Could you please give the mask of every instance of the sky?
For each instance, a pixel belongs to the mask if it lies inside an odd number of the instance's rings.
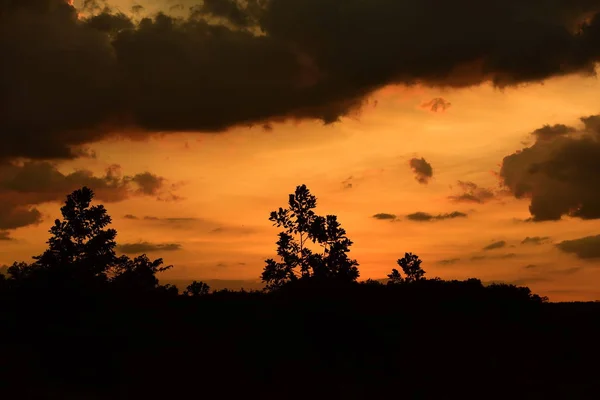
[[[268,220],[270,211],[284,206],[297,185],[305,184],[318,199],[317,214],[336,214],[354,244],[350,255],[358,260],[361,278],[384,278],[407,251],[418,254],[429,277],[499,281],[524,285],[553,301],[600,300],[600,83],[595,75],[600,47],[600,0],[551,0],[491,2],[484,7],[467,0],[452,3],[437,1],[248,0],[69,2],[62,0],[30,0],[0,4],[0,50],[4,55],[0,83],[3,109],[0,113],[0,265],[25,260],[43,251],[48,232],[68,192],[85,185],[95,190],[97,202],[105,205],[118,232],[119,253],[160,257],[175,267],[162,275],[164,280],[195,279],[244,282],[247,288],[258,281],[266,258],[274,257],[278,230]]]

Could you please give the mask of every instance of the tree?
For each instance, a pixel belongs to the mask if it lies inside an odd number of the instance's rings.
[[[389,283],[395,284],[403,282],[408,282],[408,283],[422,280],[424,279],[425,271],[421,267],[422,262],[417,255],[410,253],[405,253],[405,256],[402,258],[397,260],[397,263],[401,268],[405,276],[404,278],[397,269],[392,269],[392,273],[388,275]]]
[[[120,287],[127,287],[133,289],[147,289],[159,287],[155,274],[173,267],[169,266],[162,267],[162,258],[152,261],[144,255],[131,259],[126,256],[117,257],[115,252],[117,231],[108,227],[112,220],[103,205],[91,205],[94,195],[91,189],[84,187],[69,194],[61,211],[63,219],[57,219],[49,231],[52,237],[47,241],[48,247],[43,254],[33,257],[35,261],[30,264],[22,262],[13,264],[8,270],[12,280],[18,284],[33,283],[41,287],[69,286],[83,290],[88,287],[110,284]]]
[[[271,212],[269,220],[273,222],[275,226],[284,228],[284,231],[279,233],[279,239],[277,243],[277,254],[281,261],[277,262],[273,259],[267,259],[262,275],[262,279],[268,290],[280,287],[287,283],[300,279],[313,277],[317,278],[336,279],[353,282],[359,277],[357,260],[349,259],[347,254],[352,243],[346,236],[346,232],[341,226],[335,215],[319,216],[313,211],[317,204],[317,199],[310,192],[306,185],[296,187],[295,193],[289,195],[288,208]],[[315,253],[306,246],[310,242],[318,244],[322,249],[322,253]]]
[[[397,269],[393,268],[395,269],[392,269],[392,273],[387,275],[389,279],[388,284],[398,284],[403,282],[404,280],[403,278]]]
[[[38,280],[45,281],[49,285],[76,283],[81,286],[84,282],[91,283],[103,283],[107,281],[107,275],[110,269],[115,267],[118,261],[114,251],[115,245],[116,230],[105,228],[111,223],[111,219],[103,205],[90,206],[94,195],[93,191],[86,186],[67,195],[66,203],[61,209],[63,220],[57,219],[49,231],[52,235],[47,242],[49,247],[42,255],[32,257],[36,260],[32,264],[22,263],[16,263],[9,268],[9,272],[15,280]]]
[[[203,296],[209,294],[210,289],[209,285],[201,281],[194,281],[189,285],[188,285],[183,293],[183,295],[196,297],[197,296]]]
[[[111,283],[117,287],[123,288],[129,291],[151,291],[156,289],[160,286],[159,281],[156,277],[157,273],[166,271],[174,266],[171,265],[163,266],[163,259],[159,258],[153,261],[148,258],[145,254],[143,254],[133,259],[126,256],[121,256],[111,272],[112,276],[110,278]]]

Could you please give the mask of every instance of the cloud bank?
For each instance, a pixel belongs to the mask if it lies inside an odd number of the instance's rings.
[[[514,197],[530,199],[529,209],[532,216],[532,221],[552,221],[559,220],[564,216],[583,219],[600,219],[600,186],[597,181],[600,174],[600,116],[596,115],[581,118],[584,127],[578,129],[561,125],[541,128],[546,133],[539,135],[540,129],[531,133],[537,138],[534,144],[505,157],[502,163],[500,174],[503,184],[507,187]]]
[[[0,76],[0,101],[4,106],[0,114],[0,158],[61,159],[81,156],[81,146],[100,140],[116,132],[124,136],[133,132],[220,131],[236,125],[261,124],[288,119],[319,119],[328,124],[359,109],[374,90],[390,84],[421,85],[443,88],[466,87],[488,82],[503,87],[569,74],[591,74],[600,56],[600,0],[556,0],[487,2],[431,0],[415,1],[380,0],[364,1],[330,0],[212,0],[197,3],[185,18],[161,14],[137,20],[117,11],[96,9],[95,15],[82,14],[64,0],[0,1],[0,52],[4,71]]]

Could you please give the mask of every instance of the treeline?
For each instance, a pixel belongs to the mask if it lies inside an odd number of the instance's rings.
[[[144,254],[134,258],[115,254],[117,231],[109,227],[111,219],[103,205],[92,205],[93,191],[85,187],[69,194],[61,210],[62,220],[57,219],[49,231],[48,248],[31,263],[17,261],[7,269],[7,276],[0,274],[0,291],[17,293],[62,295],[110,293],[129,297],[152,294],[165,295],[206,296],[211,292],[207,283],[194,281],[182,293],[173,285],[162,285],[156,275],[173,267],[164,264],[161,258],[152,260]],[[287,207],[271,212],[269,220],[277,227],[282,228],[277,241],[277,259],[267,259],[261,278],[266,285],[264,292],[273,292],[284,289],[326,287],[339,289],[344,286],[355,285],[360,275],[357,261],[348,256],[352,243],[335,215],[321,216],[315,213],[317,199],[304,184],[290,194]],[[528,288],[497,284],[485,287],[476,278],[463,282],[446,282],[439,278],[427,279],[418,256],[411,253],[405,253],[404,257],[397,260],[400,270],[394,268],[388,276],[388,285],[400,285],[408,292],[415,292],[409,287],[435,291],[439,294],[453,291],[464,292],[473,291],[474,296],[481,297],[481,293],[492,296],[546,303],[547,298],[532,294]],[[360,283],[374,289],[380,282],[368,280]]]
[[[384,282],[369,280],[359,282],[359,263],[348,256],[352,244],[336,217],[316,215],[316,198],[302,185],[289,197],[288,206],[271,213],[271,221],[283,230],[278,236],[276,257],[266,260],[261,277],[266,285],[265,291],[212,291],[204,282],[194,282],[181,292],[174,286],[161,284],[157,276],[171,266],[143,255],[133,258],[116,255],[116,231],[109,228],[111,219],[102,205],[92,205],[93,192],[85,187],[70,194],[61,210],[62,218],[52,225],[47,249],[30,263],[14,263],[0,279],[0,397],[31,399],[158,399],[189,398],[338,399],[541,398],[587,399],[600,392],[595,363],[599,356],[600,312],[598,304],[576,305],[549,303],[526,288],[509,285],[484,285],[477,279],[450,281],[427,277],[418,256],[406,252]]]

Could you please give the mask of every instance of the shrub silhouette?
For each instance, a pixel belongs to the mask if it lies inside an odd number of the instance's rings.
[[[192,283],[188,285],[183,293],[184,295],[189,296],[204,296],[210,293],[210,286],[207,284],[201,281],[193,281]]]

